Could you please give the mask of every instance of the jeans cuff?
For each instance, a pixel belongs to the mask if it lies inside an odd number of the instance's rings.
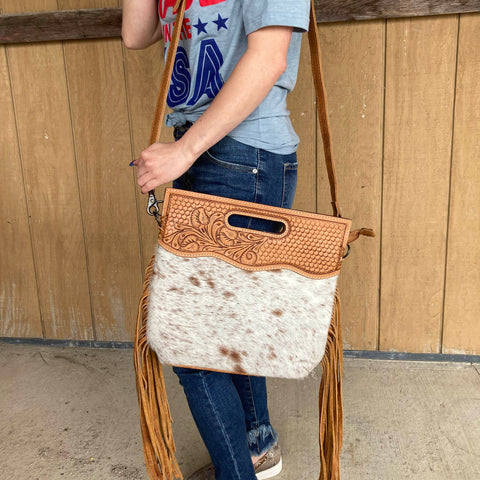
[[[278,440],[278,435],[277,433],[270,424],[262,424],[256,428],[252,429],[247,432],[247,437],[249,449],[252,456],[260,456],[262,455],[276,444]]]

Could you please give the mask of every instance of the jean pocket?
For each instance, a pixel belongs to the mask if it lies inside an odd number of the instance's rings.
[[[239,142],[227,136],[225,137],[205,152],[206,157],[213,163],[220,167],[241,172],[250,173],[257,173],[258,159],[258,150],[254,147]]]
[[[293,163],[285,163],[284,166],[282,200],[282,208],[291,208],[292,206],[295,194],[297,182],[298,164],[297,162]]]

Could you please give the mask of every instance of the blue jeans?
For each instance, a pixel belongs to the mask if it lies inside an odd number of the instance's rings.
[[[191,412],[213,462],[217,480],[256,480],[251,457],[260,456],[277,442],[278,436],[270,423],[267,401],[266,381],[264,377],[258,377],[184,368],[173,367],[184,389]],[[296,186],[297,166],[296,154],[280,155],[246,145],[226,136],[200,157],[188,171],[173,183],[173,187],[204,193],[288,208],[292,204]],[[239,217],[229,222],[237,226],[274,232],[280,225],[260,219]],[[179,139],[189,125],[185,128],[175,129],[175,139]]]

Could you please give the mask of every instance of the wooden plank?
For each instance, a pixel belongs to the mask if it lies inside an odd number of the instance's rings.
[[[307,35],[304,35],[302,46],[298,77],[296,86],[292,93],[287,96],[288,107],[291,113],[292,124],[300,139],[300,143],[297,153],[298,165],[298,172],[297,187],[294,204],[294,208],[301,210],[315,212],[317,207],[316,190],[316,171],[317,165],[316,142],[316,126],[315,122],[316,114],[314,103],[315,95],[311,70],[310,54]]]
[[[446,0],[345,0],[341,2],[334,0],[315,0],[315,8],[318,20],[322,22],[332,22],[352,20],[365,20],[391,18],[451,14],[456,14],[480,11],[480,0],[444,1]]]
[[[478,79],[480,75],[480,14],[462,16],[460,21],[459,44],[453,154],[450,214],[448,247],[445,310],[443,345],[442,353],[457,353],[480,354],[480,324],[478,320],[480,309],[480,245],[478,241],[480,237],[480,168],[478,160],[480,156],[480,93],[478,89]]]
[[[444,284],[453,109],[458,20],[455,16],[436,18],[387,21],[385,127],[382,252],[380,350],[434,353],[440,352]]]
[[[132,340],[140,290],[142,281],[135,197],[132,182],[132,170],[128,165],[131,160],[131,147],[129,135],[122,47],[120,40],[109,39],[64,43],[64,49],[73,125],[82,210],[85,227],[85,241],[87,249],[91,299],[97,340],[110,341]],[[92,1],[59,0],[59,8],[92,7]],[[117,5],[114,0],[96,1],[95,6],[111,7]]]
[[[103,38],[120,36],[121,28],[121,8],[93,9],[77,9],[69,11],[32,12],[20,15],[0,15],[0,43],[15,43],[94,38]],[[424,16],[476,12],[480,11],[480,0],[463,0],[459,2],[447,2],[439,0],[362,0],[358,1],[350,0],[342,2],[335,0],[315,0],[315,5],[317,20],[322,23],[352,20],[366,20],[401,17]],[[72,6],[79,7],[73,2]]]
[[[0,48],[0,112],[2,112],[2,127],[0,131],[0,149],[2,161],[0,161],[0,243],[2,250],[0,257],[0,336],[11,337],[42,337],[42,329],[33,258],[33,253],[28,218],[24,184],[18,145],[17,134],[5,48]]]
[[[8,54],[18,132],[26,186],[27,200],[30,207],[32,239],[37,276],[38,292],[45,336],[49,338],[93,339],[81,213],[78,193],[64,65],[61,45],[8,46]],[[4,11],[23,11],[27,8],[50,10],[57,7],[55,0],[37,0],[33,1],[5,0],[1,3]]]
[[[161,76],[163,72],[163,42],[160,42],[144,50],[131,50],[124,48],[127,91],[128,95],[130,131],[133,147],[132,158],[138,158],[140,152],[148,146],[152,121],[160,84]],[[142,264],[144,270],[152,255],[157,241],[158,229],[154,218],[146,214],[147,197],[142,194],[136,182],[136,169],[131,168],[132,180],[137,197],[137,211],[142,249]],[[161,133],[160,140],[166,142],[173,142],[172,129],[164,126]],[[156,188],[156,195],[159,200],[163,198],[164,188]]]
[[[40,13],[26,13],[0,16],[0,44],[52,41],[78,39],[99,38],[118,37],[121,31],[122,13],[121,8],[110,8],[106,9],[91,9],[64,11],[55,11]]]
[[[320,37],[333,141],[334,156],[336,163],[340,205],[344,216],[353,219],[353,228],[370,227],[380,234],[381,222],[381,190],[382,168],[385,21],[375,21],[354,24],[350,23],[320,26]],[[344,261],[340,281],[345,349],[377,349],[378,325],[380,237],[374,239],[363,237],[352,245],[352,254]],[[319,131],[318,136],[318,199],[319,211],[331,214],[330,195],[321,139]]]

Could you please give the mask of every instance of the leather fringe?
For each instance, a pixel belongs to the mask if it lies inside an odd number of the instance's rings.
[[[162,369],[157,357],[147,343],[146,328],[149,288],[153,270],[154,257],[153,256],[146,270],[143,288],[143,295],[140,301],[138,312],[134,346],[134,366],[136,373],[136,383],[140,415],[141,428],[145,461],[148,474],[151,480],[172,480],[175,478],[184,479],[175,457],[175,447],[171,425],[172,419],[166,393]]]
[[[341,329],[340,297],[336,291],[334,304],[324,357],[321,362],[322,376],[319,393],[319,437],[321,466],[319,480],[340,480],[340,454],[342,446],[343,420],[342,385],[343,359],[343,347]]]

